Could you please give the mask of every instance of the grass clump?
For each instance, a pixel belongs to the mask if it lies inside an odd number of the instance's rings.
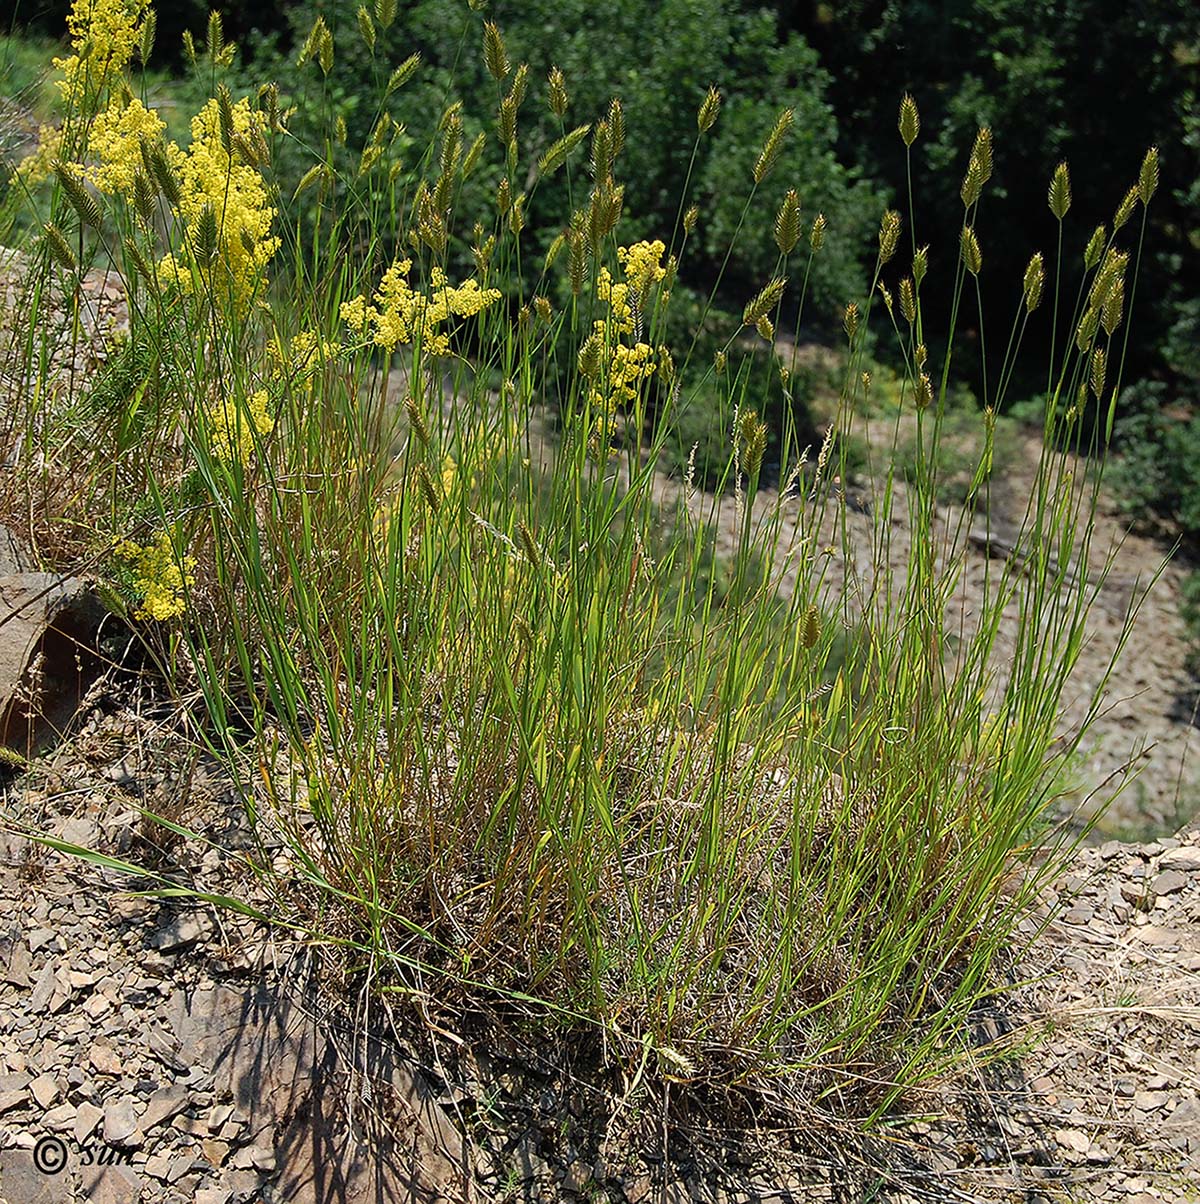
[[[989,173],[990,135],[975,142],[962,233],[934,252],[919,245],[914,215],[885,214],[872,288],[844,306],[845,366],[837,407],[820,447],[809,447],[784,396],[797,368],[774,350],[789,280],[803,282],[824,245],[826,220],[781,212],[773,264],[704,362],[668,337],[672,295],[688,275],[686,195],[677,228],[634,239],[622,231],[624,114],[614,100],[569,148],[525,148],[516,114],[547,98],[477,13],[504,166],[486,210],[459,211],[473,152],[452,99],[412,181],[356,193],[333,112],[327,150],[304,174],[318,220],[285,226],[272,162],[299,153],[274,90],[238,96],[225,81],[231,55],[209,27],[210,94],[183,146],[169,140],[129,71],[152,15],[144,0],[75,8],[75,53],[62,62],[63,121],[53,133],[52,200],[28,256],[26,321],[12,330],[3,515],[58,563],[95,565],[158,657],[172,687],[202,694],[207,742],[239,781],[279,920],[343,955],[350,971],[435,1023],[483,999],[504,999],[539,1021],[598,1027],[611,1056],[655,1076],[751,1089],[788,1107],[814,1102],[870,1116],[957,1054],[971,1008],[995,989],[992,965],[1055,859],[1034,857],[1061,767],[1083,733],[1059,731],[1061,693],[1083,642],[1093,585],[1069,566],[1087,554],[1101,463],[1078,457],[1081,425],[1057,401],[1118,388],[1122,343],[1097,316],[1125,271],[1120,250],[1092,264],[1048,380],[1044,453],[1015,555],[983,581],[983,605],[967,614],[957,597],[971,521],[986,521],[998,407],[1034,303],[1028,282],[1013,281],[1017,317],[981,423],[984,437],[955,523],[937,505],[952,363],[928,353],[919,286],[930,254],[960,255],[952,310],[971,305],[988,250],[977,207]],[[902,367],[894,409],[914,424],[910,467],[874,478],[867,527],[852,519],[843,488],[849,436],[862,403],[871,322],[891,331]],[[82,336],[50,312],[91,261],[117,274],[127,289],[131,331],[96,382],[82,379],[69,352]],[[668,477],[678,414],[715,393],[727,417],[721,494],[701,492],[694,465]],[[561,227],[543,256],[524,220],[530,198],[563,157],[575,164]],[[749,169],[756,187],[774,166],[789,119],[775,116]],[[310,71],[328,74],[336,47],[319,21],[302,50]],[[1053,260],[1046,288],[1057,314],[1065,263]],[[897,559],[892,515],[904,517],[912,539]],[[9,184],[25,198],[42,151]],[[111,48],[99,75],[84,40]],[[696,138],[722,119],[708,99]],[[321,199],[336,174],[339,206]]]

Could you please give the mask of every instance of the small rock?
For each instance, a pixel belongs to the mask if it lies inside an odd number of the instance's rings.
[[[1105,841],[1100,847],[1099,854],[1102,860],[1106,861],[1110,861],[1120,854],[1123,847],[1120,841],[1114,840]]]
[[[65,1132],[73,1128],[76,1114],[76,1107],[68,1101],[45,1112],[41,1118],[42,1124],[53,1132]]]
[[[28,937],[29,952],[35,953],[55,942],[57,934],[54,929],[46,928],[39,928],[31,932]]]
[[[1086,1153],[1092,1143],[1087,1133],[1077,1129],[1063,1129],[1055,1130],[1054,1136],[1057,1142],[1062,1146],[1081,1154]]]
[[[1190,873],[1200,871],[1200,847],[1186,846],[1165,851],[1159,861],[1160,869],[1179,871]]]
[[[575,1194],[581,1194],[592,1180],[592,1167],[587,1163],[581,1160],[576,1160],[568,1168],[561,1185],[563,1191]]]
[[[10,1090],[8,1091],[0,1091],[0,1116],[26,1104],[27,1094],[25,1090]]]
[[[273,1148],[262,1146],[254,1146],[249,1149],[250,1164],[256,1169],[265,1174],[273,1174],[277,1168],[277,1157]]]
[[[228,1158],[230,1149],[228,1144],[217,1140],[207,1139],[201,1142],[201,1147],[205,1160],[213,1167],[220,1168]]]
[[[623,1189],[626,1201],[630,1204],[641,1204],[650,1197],[653,1186],[650,1177],[645,1174],[629,1180],[623,1181]]]
[[[142,1144],[143,1138],[134,1109],[134,1101],[132,1097],[126,1096],[106,1105],[104,1111],[104,1142],[110,1146],[131,1147],[136,1148]]]
[[[1183,890],[1189,884],[1190,878],[1184,873],[1175,869],[1168,869],[1154,877],[1151,888],[1158,896],[1167,896]]]
[[[148,942],[150,946],[165,955],[176,953],[195,945],[207,935],[207,929],[200,916],[193,914],[175,918],[152,935]]]
[[[48,1008],[56,986],[55,972],[52,964],[48,963],[43,969],[34,987],[30,997],[28,1006],[31,1013],[38,1014],[44,1011]]]
[[[171,1155],[166,1153],[158,1153],[148,1158],[143,1168],[145,1173],[153,1178],[165,1181],[168,1177],[173,1159]]]
[[[121,1075],[123,1068],[123,1064],[112,1043],[106,1038],[102,1037],[94,1041],[89,1052],[89,1062],[98,1073],[116,1076]]]
[[[191,1154],[175,1156],[167,1175],[167,1182],[175,1183],[192,1169],[195,1160]]]
[[[1169,1093],[1161,1091],[1151,1091],[1141,1090],[1134,1093],[1134,1106],[1140,1110],[1148,1112],[1156,1111],[1164,1107],[1170,1098]]]
[[[1094,914],[1093,908],[1087,905],[1077,904],[1064,913],[1062,918],[1065,923],[1076,925],[1087,925],[1092,921]]]
[[[213,1105],[207,1120],[207,1127],[210,1132],[215,1133],[221,1129],[233,1114],[235,1107],[231,1104]]]
[[[187,1106],[188,1094],[178,1087],[169,1087],[158,1090],[151,1096],[146,1109],[140,1120],[141,1129],[147,1132],[175,1116]]]
[[[104,1114],[102,1109],[88,1102],[84,1102],[78,1108],[75,1115],[74,1128],[75,1141],[82,1144],[92,1135],[103,1118]]]
[[[127,1166],[117,1165],[91,1165],[81,1169],[84,1197],[90,1204],[138,1204],[142,1199],[142,1188],[141,1179],[133,1169]]]
[[[198,1189],[194,1196],[194,1204],[229,1204],[231,1192],[227,1189],[222,1187],[207,1187]]]
[[[1141,911],[1149,911],[1153,908],[1156,897],[1152,891],[1142,884],[1131,882],[1122,882],[1120,886],[1120,894],[1126,902]]]
[[[31,1081],[28,1088],[34,1099],[43,1110],[50,1108],[57,1099],[60,1093],[60,1088],[57,1080],[53,1075],[45,1073]]]

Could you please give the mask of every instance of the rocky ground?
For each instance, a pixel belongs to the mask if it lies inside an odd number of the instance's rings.
[[[1032,945],[1009,969],[1015,988],[977,1020],[974,1058],[907,1100],[880,1138],[865,1141],[828,1125],[808,1133],[716,1130],[703,1114],[648,1094],[634,1099],[628,1122],[613,1126],[616,1086],[560,1052],[448,1032],[422,1043],[403,1022],[367,1044],[345,1037],[311,973],[314,956],[282,933],[226,912],[129,893],[150,883],[27,841],[13,830],[30,823],[70,844],[133,860],[211,891],[230,886],[253,898],[237,856],[250,839],[233,793],[166,715],[110,703],[95,705],[72,740],[32,771],[9,781],[0,804],[0,993],[0,1199],[15,1204],[77,1200],[239,1204],[244,1201],[493,1200],[724,1201],[1194,1201],[1200,1199],[1200,829],[1148,843],[1084,846],[1026,926]],[[175,818],[207,833],[213,844],[179,842],[143,815],[173,806]],[[179,800],[186,768],[192,793]]]

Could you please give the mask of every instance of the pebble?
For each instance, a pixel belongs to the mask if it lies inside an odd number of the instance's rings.
[[[132,1147],[140,1146],[144,1139],[140,1131],[132,1097],[126,1096],[106,1105],[104,1109],[104,1126],[103,1133],[105,1143],[111,1146]]]
[[[1159,869],[1178,871],[1186,873],[1194,873],[1200,870],[1200,846],[1184,846],[1171,849],[1163,853],[1159,860]]]

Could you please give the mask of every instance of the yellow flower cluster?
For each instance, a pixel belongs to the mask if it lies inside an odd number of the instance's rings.
[[[369,332],[375,344],[389,351],[401,344],[419,343],[426,354],[436,356],[449,354],[450,348],[449,334],[439,327],[453,316],[462,318],[473,317],[501,298],[500,290],[483,288],[472,278],[457,287],[451,286],[441,268],[433,268],[430,275],[430,292],[426,294],[412,287],[408,279],[413,264],[407,259],[393,264],[384,275],[370,306],[361,295],[343,304],[340,311],[343,320],[358,334]]]
[[[257,440],[268,435],[274,427],[274,421],[270,413],[268,395],[265,390],[257,390],[241,404],[237,399],[225,398],[204,408],[204,420],[210,450],[216,458],[226,463],[249,464]]]
[[[195,584],[192,575],[196,563],[193,557],[178,557],[169,533],[161,530],[150,543],[143,545],[127,540],[120,543],[115,550],[116,556],[132,565],[133,588],[141,602],[135,612],[135,618],[164,621],[177,617],[186,611],[185,592]]]
[[[135,174],[142,164],[141,145],[143,140],[154,142],[162,133],[166,126],[154,111],[146,109],[139,99],[133,98],[123,105],[117,100],[96,115],[89,138],[89,156],[96,160],[96,164],[84,167],[84,176],[101,192],[128,195],[132,193]]]
[[[53,175],[55,164],[62,156],[63,130],[60,126],[40,125],[37,144],[34,150],[22,159],[16,170],[30,187],[37,185]]]
[[[580,357],[581,371],[593,381],[588,396],[589,404],[597,411],[591,440],[598,445],[611,435],[614,416],[620,407],[636,400],[639,387],[652,376],[657,366],[655,348],[639,339],[630,346],[622,337],[635,335],[640,328],[640,316],[652,288],[666,277],[666,270],[661,262],[666,248],[660,240],[618,248],[617,256],[625,277],[625,281],[615,281],[607,269],[602,268],[597,277],[597,297],[609,307],[608,319],[598,319]]]
[[[623,269],[626,280],[636,295],[640,304],[644,304],[651,288],[665,278],[666,271],[661,262],[666,249],[662,240],[640,242],[617,250],[617,258]]]
[[[66,57],[53,59],[54,66],[62,72],[63,78],[56,83],[61,95],[68,106],[75,108],[90,95],[95,96],[103,89],[114,84],[125,72],[140,37],[140,23],[150,0],[75,0],[67,21],[74,53]]]
[[[228,289],[236,303],[245,304],[264,283],[265,268],[279,246],[279,239],[269,234],[275,210],[269,206],[266,184],[256,168],[238,159],[235,145],[227,151],[222,142],[218,101],[212,98],[191,121],[192,142],[185,153],[172,144],[167,151],[181,182],[180,213],[186,223],[188,255],[196,250],[202,215],[207,208],[215,214],[218,242],[213,284]],[[243,98],[231,106],[233,122],[232,143],[249,139],[252,131],[262,133],[263,117],[251,109],[248,99]],[[182,291],[190,291],[192,278],[188,265],[168,255],[161,264],[164,276],[177,282]],[[200,264],[201,270],[209,271],[209,265]]]

